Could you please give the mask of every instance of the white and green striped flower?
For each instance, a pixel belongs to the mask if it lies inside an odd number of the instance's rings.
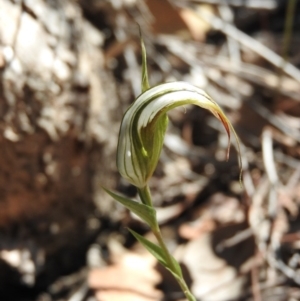
[[[138,191],[141,202],[137,202],[114,193],[106,189],[104,190],[118,202],[134,213],[144,221],[151,229],[157,240],[157,245],[130,229],[129,230],[138,241],[167,269],[172,273],[189,301],[196,301],[185,282],[181,268],[179,264],[169,252],[163,240],[152,201],[150,190],[148,185],[148,181],[152,175],[157,165],[162,148],[165,133],[167,128],[168,120],[167,112],[176,107],[184,105],[193,104],[208,110],[214,114],[223,124],[228,135],[228,143],[227,158],[229,153],[230,139],[230,133],[233,132],[237,140],[238,150],[240,154],[238,139],[236,134],[231,124],[219,106],[202,90],[192,85],[185,82],[177,82],[161,84],[152,88],[149,87],[146,62],[146,53],[143,42],[141,39],[142,53],[142,93],[129,108],[125,113],[121,125],[120,129],[117,153],[117,166],[121,175],[131,183],[136,186]],[[241,158],[239,162],[241,167]]]
[[[175,82],[163,84],[150,88],[148,83],[146,63],[146,55],[144,47],[142,42],[143,57],[142,88],[143,92],[128,109],[123,118],[120,129],[117,154],[117,166],[121,175],[131,183],[139,188],[145,187],[149,179],[152,175],[157,165],[163,144],[164,137],[167,127],[168,121],[167,112],[176,107],[189,104],[193,104],[208,110],[212,112],[223,124],[227,132],[230,145],[230,131],[232,130],[236,138],[236,134],[230,122],[216,102],[211,99],[203,90],[185,82]]]

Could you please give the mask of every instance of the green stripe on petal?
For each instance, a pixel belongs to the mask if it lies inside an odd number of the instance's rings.
[[[120,130],[117,154],[117,166],[121,175],[131,183],[140,188],[145,186],[152,175],[157,165],[162,148],[164,136],[167,128],[168,118],[166,114],[169,110],[182,105],[193,104],[208,110],[214,114],[223,124],[229,138],[228,147],[229,152],[230,140],[230,132],[233,132],[237,141],[239,155],[240,154],[238,138],[230,122],[217,103],[212,100],[203,90],[185,82],[174,82],[172,83],[165,83],[149,89],[139,96],[126,112],[123,118]],[[239,162],[241,167],[241,160],[239,156]]]

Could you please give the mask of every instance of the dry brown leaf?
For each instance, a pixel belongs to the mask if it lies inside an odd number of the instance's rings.
[[[128,301],[156,301],[160,299],[158,298],[150,298],[146,296],[140,295],[142,294],[137,294],[133,292],[127,291],[125,292],[113,290],[106,290],[104,291],[98,291],[96,294],[96,296],[97,300],[102,301]]]
[[[153,21],[151,25],[153,32],[157,34],[166,34],[183,33],[184,35],[188,35],[189,31],[186,25],[183,21],[180,15],[178,10],[177,10],[171,5],[169,1],[165,0],[147,0],[146,3],[153,17]]]
[[[183,238],[190,239],[195,239],[205,233],[213,231],[218,224],[242,223],[245,219],[245,215],[243,210],[237,198],[227,196],[221,193],[217,193],[212,195],[205,206],[201,207],[195,215],[197,216],[197,220],[192,223],[186,224],[182,224],[179,229],[179,233]]]
[[[205,233],[213,231],[216,227],[216,223],[211,219],[201,221],[197,221],[197,223],[190,225],[192,224],[185,224],[181,225],[179,229],[179,233],[181,237],[187,239],[192,240],[197,238]]]
[[[161,276],[154,268],[156,261],[148,254],[142,255],[138,255],[128,251],[126,254],[120,256],[114,265],[99,269],[92,270],[89,275],[88,282],[90,287],[96,291],[95,294],[98,301],[126,301],[128,300],[133,301],[151,301],[160,299],[163,293],[154,287],[161,281]]]
[[[221,193],[215,193],[208,201],[205,205],[200,208],[196,214],[197,220],[192,223],[182,225],[179,230],[180,235],[185,238],[192,239],[184,246],[180,246],[175,253],[175,257],[186,266],[192,279],[192,291],[196,297],[205,300],[209,300],[218,301],[238,298],[242,293],[242,289],[246,280],[246,276],[238,276],[242,266],[254,253],[253,248],[254,242],[245,222],[245,213],[240,203],[237,198],[227,196]]]
[[[243,266],[253,254],[253,248],[254,244],[251,238],[241,241],[230,247],[226,247],[221,251],[217,251],[222,242],[229,236],[232,237],[241,230],[242,225],[231,225],[233,226],[218,229],[212,233],[204,233],[196,239],[189,242],[184,246],[182,246],[175,252],[175,256],[179,261],[185,265],[188,270],[192,280],[192,293],[198,298],[202,300],[217,301],[230,300],[235,299],[241,296],[243,287],[247,278],[246,276],[241,276],[239,272]]]
[[[206,35],[209,30],[211,30],[211,24],[208,23],[201,19],[197,13],[197,11],[200,11],[210,16],[214,14],[214,9],[212,5],[204,4],[200,5],[198,5],[196,11],[186,8],[180,10],[180,15],[186,24],[193,38],[198,41],[203,41],[206,39]]]

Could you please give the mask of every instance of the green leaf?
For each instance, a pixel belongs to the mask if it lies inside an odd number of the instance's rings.
[[[172,262],[174,270],[169,265],[166,259],[166,256],[162,248],[148,240],[134,231],[130,229],[129,230],[134,237],[154,256],[163,266],[173,274],[173,276],[179,279],[182,279],[182,271],[180,265],[172,255],[170,255]]]
[[[166,261],[164,251],[157,245],[151,242],[136,232],[130,229],[128,229],[133,236],[152,254],[162,265],[169,269],[169,268]]]
[[[173,275],[174,277],[179,278],[183,278],[182,271],[182,270],[179,264],[175,258],[171,255],[170,254],[173,264],[173,265],[175,269],[175,271],[171,270],[172,269],[167,268]]]
[[[145,222],[151,227],[149,228],[156,229],[157,227],[156,213],[155,209],[147,205],[143,204],[137,202],[122,196],[118,195],[103,187],[104,190],[112,197],[117,201],[123,205],[128,209],[138,216]]]
[[[140,38],[141,43],[142,57],[142,79],[141,83],[142,89],[142,93],[149,89],[150,87],[148,79],[147,63],[147,59],[145,46],[143,40],[141,30],[139,26]]]

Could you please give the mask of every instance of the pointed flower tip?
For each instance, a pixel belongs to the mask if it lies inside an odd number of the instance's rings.
[[[139,26],[140,35],[140,39],[142,55],[142,73],[141,84],[142,92],[144,92],[150,88],[148,77],[147,64],[147,59],[146,50],[142,36],[141,30]]]
[[[192,85],[185,82],[175,82],[171,83],[165,83],[149,89],[140,95],[125,113],[122,121],[120,130],[117,154],[117,163],[118,169],[122,176],[134,185],[140,188],[146,186],[149,179],[152,175],[157,165],[163,144],[164,136],[167,126],[168,119],[166,113],[173,108],[184,105],[193,104],[208,110],[212,112],[222,123],[228,135],[230,144],[230,133],[233,132],[237,141],[239,158],[241,153],[239,146],[238,138],[230,122],[219,106],[202,90]],[[239,161],[241,168],[241,158]],[[227,152],[229,156],[229,147]]]
[[[217,116],[222,123],[227,133],[228,137],[228,144],[226,152],[226,161],[230,160],[229,159],[231,143],[231,132],[234,134],[236,143],[236,148],[238,156],[238,162],[240,170],[239,179],[239,181],[241,185],[241,187],[243,187],[242,178],[242,170],[243,172],[242,163],[241,152],[239,139],[237,134],[234,128],[231,123],[223,112],[221,113],[223,114],[218,114],[218,116]]]

